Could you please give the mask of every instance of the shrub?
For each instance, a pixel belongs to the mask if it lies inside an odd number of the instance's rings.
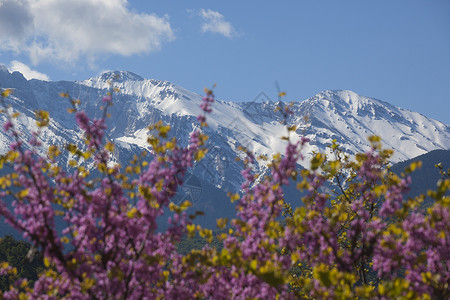
[[[252,298],[371,298],[440,299],[449,298],[450,266],[450,199],[446,194],[450,186],[450,181],[447,177],[438,182],[437,190],[429,193],[435,204],[425,212],[418,209],[425,196],[412,199],[403,199],[410,183],[407,175],[400,177],[390,172],[387,166],[392,152],[381,148],[379,138],[371,137],[372,149],[351,158],[343,153],[335,142],[331,147],[333,155],[314,154],[310,170],[298,170],[297,161],[302,158],[301,149],[309,141],[292,142],[288,134],[296,128],[288,128],[286,153],[272,157],[270,175],[256,182],[252,169],[255,158],[248,151],[243,172],[244,182],[240,193],[230,194],[231,201],[237,201],[237,214],[234,220],[219,219],[216,224],[223,229],[217,237],[224,244],[219,250],[211,245],[214,239],[212,230],[191,224],[184,211],[190,204],[186,202],[178,206],[170,202],[187,169],[204,156],[206,137],[199,131],[192,133],[188,147],[179,147],[175,140],[166,138],[170,127],[159,123],[149,127],[156,133],[148,139],[152,149],[151,155],[139,157],[123,168],[108,161],[115,145],[102,142],[108,106],[113,102],[110,93],[103,99],[105,106],[103,118],[91,120],[83,111],[78,111],[78,101],[63,94],[72,104],[78,126],[85,132],[85,148],[70,144],[65,147],[72,158],[66,171],[57,163],[63,149],[51,145],[45,158],[37,154],[39,132],[34,133],[30,143],[35,148],[25,149],[14,126],[13,116],[5,109],[7,120],[3,128],[15,138],[10,151],[0,158],[0,162],[11,166],[14,171],[0,178],[1,198],[13,198],[11,209],[2,201],[0,212],[10,224],[43,253],[45,269],[33,286],[20,279],[3,294],[5,299],[46,297],[53,298],[98,299],[193,298],[207,299]],[[304,204],[294,210],[284,199],[283,187],[294,182],[308,194],[299,200]],[[178,253],[177,246],[184,234],[193,237],[198,235],[208,242],[201,250],[193,249],[187,254]],[[165,207],[173,212],[167,230],[158,232],[156,218],[163,215]],[[204,113],[210,112],[214,96],[212,91],[207,90],[201,106]],[[37,126],[42,127],[49,123],[48,112],[36,112]],[[61,232],[55,229],[55,220],[59,216],[68,224]],[[3,263],[1,276],[14,275],[14,268]],[[89,162],[100,174],[92,179],[86,166]],[[198,117],[201,126],[207,126],[205,114]],[[4,106],[10,90],[3,90],[2,101]],[[417,166],[412,164],[406,174]],[[283,114],[290,114],[288,106]]]

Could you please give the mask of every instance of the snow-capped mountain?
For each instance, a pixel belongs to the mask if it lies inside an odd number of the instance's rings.
[[[280,139],[287,133],[286,126],[296,125],[298,130],[290,137],[297,141],[302,135],[312,140],[304,151],[305,156],[312,151],[324,151],[334,138],[351,154],[368,150],[368,135],[380,135],[385,146],[395,150],[394,162],[409,159],[436,149],[450,149],[450,126],[411,111],[372,98],[361,96],[351,91],[324,91],[307,100],[295,102],[291,108],[293,113],[287,120],[287,125],[282,125],[283,115],[275,109],[284,103],[268,102],[236,103],[217,100],[213,105],[213,111],[208,117],[209,153],[205,159],[197,164],[192,172],[198,177],[219,188],[226,190],[237,190],[241,182],[240,172],[242,167],[234,158],[243,154],[238,151],[238,146],[242,145],[259,155],[265,154],[270,157],[277,152],[283,152],[286,143]],[[148,148],[147,142],[148,126],[161,119],[172,126],[171,134],[176,136],[181,143],[186,143],[190,132],[199,126],[196,117],[200,112],[201,96],[169,82],[143,78],[130,72],[117,71],[104,73],[100,76],[79,82],[49,82],[32,79],[28,81],[18,72],[11,73],[4,67],[0,67],[0,84],[2,88],[14,88],[14,93],[10,99],[12,109],[21,113],[16,123],[26,139],[30,136],[30,129],[34,128],[34,111],[40,109],[49,111],[51,119],[50,126],[42,132],[44,144],[62,144],[79,140],[83,133],[76,129],[73,115],[68,114],[69,103],[58,95],[63,91],[82,101],[81,108],[86,110],[89,116],[100,116],[102,99],[111,83],[121,92],[114,95],[114,104],[110,110],[112,117],[108,121],[107,138],[117,144],[116,160],[124,164],[136,153]],[[4,153],[10,140],[2,131],[0,135],[0,152]],[[261,162],[255,167],[260,173],[266,169],[265,163]],[[308,168],[308,161],[302,161],[301,165]]]

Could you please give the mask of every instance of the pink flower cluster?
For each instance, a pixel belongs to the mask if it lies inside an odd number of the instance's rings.
[[[304,138],[296,144],[289,140],[284,155],[275,156],[270,164],[270,175],[257,178],[251,169],[257,158],[247,151],[241,192],[230,195],[237,204],[236,218],[225,227],[227,220],[217,220],[224,229],[215,235],[212,231],[192,224],[184,211],[188,203],[177,206],[171,203],[185,173],[204,153],[205,136],[199,131],[192,133],[188,147],[181,147],[166,138],[167,127],[158,124],[159,135],[148,139],[153,148],[151,158],[137,157],[127,167],[111,166],[109,159],[114,146],[103,142],[106,112],[103,118],[92,120],[82,110],[75,113],[77,125],[85,132],[86,148],[67,145],[72,158],[68,171],[59,166],[58,147],[49,148],[48,158],[39,157],[34,150],[25,150],[11,121],[7,121],[3,128],[17,138],[1,162],[13,166],[13,173],[0,177],[0,215],[43,252],[46,268],[32,288],[19,280],[13,288],[2,295],[5,299],[29,298],[106,299],[250,299],[289,299],[309,297],[318,299],[355,298],[385,299],[394,298],[424,298],[445,299],[450,297],[450,204],[447,194],[450,187],[449,178],[439,181],[437,192],[429,192],[435,203],[425,211],[420,206],[421,199],[404,199],[411,181],[388,172],[385,167],[389,157],[375,142],[372,151],[358,155],[353,162],[333,146],[337,160],[317,153],[312,170],[300,170],[297,164],[302,157],[302,149],[308,141]],[[198,234],[207,240],[218,239],[224,244],[222,250],[209,245],[181,256],[176,247],[184,234]],[[283,188],[294,183],[306,194],[298,196],[295,211],[286,201]],[[203,114],[197,118],[204,125],[215,96],[208,89],[201,105]],[[169,209],[173,212],[166,230],[158,228],[157,220]],[[85,166],[92,162],[99,175],[92,178]],[[56,218],[61,218],[67,225],[61,232],[55,228]],[[10,276],[12,268],[1,265],[0,276]],[[11,208],[6,205],[6,199],[13,199]],[[103,99],[107,104],[112,101],[109,96]],[[288,117],[290,111],[284,110],[284,118]]]

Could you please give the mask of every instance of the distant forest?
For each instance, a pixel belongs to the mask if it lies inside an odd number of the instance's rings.
[[[34,254],[31,261],[27,257],[31,247],[31,246],[28,242],[15,240],[11,235],[8,235],[0,239],[0,262],[6,261],[11,266],[15,267],[17,270],[17,278],[25,278],[30,282],[35,282],[38,278],[38,274],[44,270],[43,259],[41,253],[37,252]],[[184,237],[180,242],[178,246],[178,251],[182,254],[187,255],[191,250],[195,249],[199,250],[206,245],[206,240],[198,235],[192,238]],[[13,283],[11,279],[4,276],[0,276],[0,290],[4,291],[8,290],[8,287]],[[223,246],[221,242],[215,237],[211,245],[219,249],[220,250]],[[217,236],[220,232],[216,232],[213,236]]]
[[[30,252],[31,246],[30,244],[24,241],[18,241],[9,235],[0,239],[0,262],[6,261],[11,266],[15,267],[17,270],[17,278],[26,278],[30,282],[36,281],[40,272],[44,270],[44,266],[41,253],[37,252],[32,256],[34,257],[27,258],[27,254]],[[13,282],[14,279],[8,278],[4,276],[0,276],[0,289],[5,292]]]

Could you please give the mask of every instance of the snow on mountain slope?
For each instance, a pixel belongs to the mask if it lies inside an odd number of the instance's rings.
[[[69,108],[68,100],[59,98],[59,92],[68,92],[72,97],[82,99],[81,108],[86,110],[89,116],[100,116],[101,99],[106,93],[111,83],[122,92],[114,95],[114,104],[110,110],[112,118],[108,120],[107,138],[116,142],[118,150],[116,160],[126,164],[132,155],[148,148],[147,142],[148,126],[161,119],[172,126],[171,134],[177,137],[182,144],[187,144],[189,133],[199,126],[196,117],[200,112],[201,96],[169,82],[143,78],[131,72],[120,71],[108,72],[94,78],[79,82],[47,82],[36,80],[27,81],[20,73],[15,72],[11,74],[4,68],[0,68],[0,82],[4,88],[9,87],[14,88],[13,109],[23,112],[28,119],[18,119],[25,133],[25,126],[31,126],[31,118],[35,109],[49,110],[52,120],[51,125],[46,131],[52,142],[59,144],[79,140],[81,133],[74,128],[74,118],[65,111]],[[295,125],[299,128],[292,137],[296,141],[302,136],[310,137],[311,143],[304,152],[324,151],[334,138],[351,154],[368,149],[367,137],[374,134],[381,136],[385,146],[395,150],[394,162],[409,159],[436,149],[450,149],[450,126],[408,110],[399,108],[382,101],[362,96],[350,91],[324,91],[309,99],[294,103],[292,108],[293,114],[287,121],[288,125]],[[240,144],[256,153],[271,156],[275,153],[284,151],[285,143],[280,138],[286,134],[286,126],[281,124],[282,114],[274,111],[280,103],[271,102],[257,103],[239,103],[216,101],[213,105],[213,112],[208,117],[209,153],[205,159],[197,164],[193,171],[197,176],[225,190],[237,189],[241,183],[240,171],[242,166],[234,158],[242,155],[237,149]],[[7,140],[2,132],[0,136],[0,150],[5,152]],[[263,172],[266,167],[264,162],[256,166],[257,171]],[[308,168],[307,161],[299,163]]]
[[[296,103],[294,115],[298,117],[302,112],[310,117],[311,126],[306,129],[305,133],[319,149],[323,149],[323,144],[329,144],[334,137],[351,153],[365,150],[368,144],[366,139],[370,135],[377,135],[382,137],[382,141],[385,146],[394,150],[394,161],[396,162],[414,157],[428,152],[434,149],[450,149],[450,126],[424,116],[418,113],[396,107],[388,103],[372,98],[361,96],[351,91],[324,91],[303,102]]]

